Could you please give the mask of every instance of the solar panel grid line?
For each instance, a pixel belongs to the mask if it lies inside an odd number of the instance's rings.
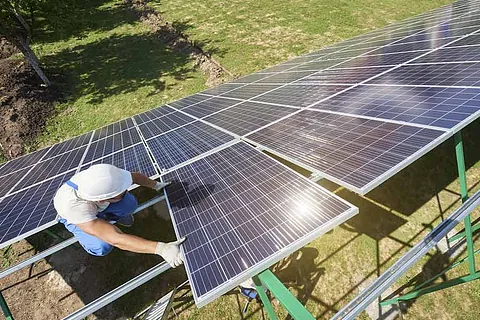
[[[463,128],[477,119],[480,118],[480,110],[475,113],[474,113],[453,127],[451,129],[452,132],[458,132]]]
[[[175,110],[165,104],[161,106],[154,109],[148,110],[147,111],[140,114],[135,115],[132,117],[136,122],[138,126],[154,121],[159,118],[167,116],[175,112]]]
[[[291,252],[302,246],[302,244],[300,243],[288,245],[281,251],[280,255],[275,255],[269,259],[265,259],[259,264],[252,268],[242,272],[234,278],[227,280],[227,283],[234,284],[234,282],[240,282],[263,270],[268,267],[272,264],[277,260],[287,255]],[[227,287],[221,288],[217,285],[215,289],[209,293],[203,294],[201,299],[198,299],[199,295],[195,287],[192,286],[195,294],[196,302],[197,306],[201,307],[211,301],[217,296],[222,294],[231,289]],[[305,242],[309,242],[317,238],[320,234],[325,232],[329,230],[340,223],[339,221],[334,221],[335,219],[331,219],[331,225],[319,228],[313,233],[300,239],[300,241]],[[356,208],[351,208],[347,213],[341,220],[345,219],[345,220],[356,213]],[[178,238],[179,236],[178,224],[175,220],[175,215],[172,215],[172,219],[174,222],[174,227]],[[191,278],[192,272],[188,263],[186,263],[187,273],[190,279],[191,283],[194,283]],[[170,201],[167,196],[167,204],[171,213],[172,211],[173,213]],[[198,172],[195,172],[197,179],[201,179]],[[207,162],[207,164],[215,173],[215,169],[211,167],[211,164]],[[185,246],[182,246],[182,250],[185,255]],[[292,170],[285,166],[283,170]],[[252,258],[250,251],[246,253]],[[298,179],[307,179],[303,177],[299,177]],[[280,243],[286,243],[285,239]],[[222,271],[225,275],[226,271],[222,269]],[[345,203],[344,200],[339,200],[343,203]],[[268,161],[274,161],[276,160],[270,159]],[[228,183],[224,185],[228,188]],[[237,171],[238,173],[243,174],[242,172]],[[278,239],[277,241],[282,241],[282,239]],[[215,253],[218,257],[218,254],[215,250]],[[249,200],[245,198],[243,201]],[[233,231],[236,232],[234,227]],[[225,279],[229,279],[226,276]],[[256,163],[257,167],[259,165]],[[345,217],[348,215],[348,218]],[[168,189],[167,192],[168,195]]]
[[[128,117],[100,128],[96,129],[93,134],[94,134],[93,141],[96,141],[101,140],[113,135],[122,133],[124,131],[131,129],[133,125],[132,118]]]
[[[480,89],[480,85],[478,86],[456,85],[442,85],[416,84],[393,84],[373,83],[364,83],[366,84],[362,84],[362,86],[377,87],[401,87],[422,88],[448,88],[469,89]],[[343,84],[331,84],[334,85],[345,85]],[[312,85],[314,84],[309,84]]]
[[[154,167],[156,171],[158,176],[155,177],[155,179],[159,177],[161,171],[159,166],[157,162],[153,156],[153,154],[149,146],[146,141],[145,137],[143,135],[135,119],[134,118],[132,119],[139,135],[140,135],[142,142],[143,145],[147,151],[148,156]]]
[[[92,142],[94,138],[94,134],[92,131],[92,134],[88,143],[85,151],[80,160],[80,163],[77,168],[75,172],[75,174],[79,172],[80,172],[81,168],[83,164],[87,154],[90,148]]]
[[[472,64],[479,63],[480,61],[480,60],[473,60],[469,61],[450,61],[432,62],[434,61],[428,62],[417,62],[409,63],[406,65],[439,65],[458,64]]]
[[[36,164],[37,162],[46,157],[46,153],[50,151],[51,147],[47,147],[42,149],[41,149],[32,153],[23,155],[14,159],[8,161],[2,164],[0,171],[1,173],[0,178],[4,177],[16,172],[23,170]]]

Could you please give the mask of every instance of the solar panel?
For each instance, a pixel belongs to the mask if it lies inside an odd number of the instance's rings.
[[[90,138],[92,137],[93,132],[89,132],[89,133],[78,136],[73,138],[54,145],[50,148],[50,150],[47,155],[44,159],[48,158],[65,153],[80,147],[86,145],[90,142]]]
[[[197,121],[185,126],[169,132],[147,140],[147,144],[161,170],[166,170],[190,160],[204,153],[214,150],[214,149],[232,141],[234,137],[199,121]]]
[[[225,84],[203,91],[202,94],[214,95],[219,95],[226,92],[236,89],[243,86],[243,84],[230,83],[226,83],[228,84]]]
[[[285,84],[308,76],[314,73],[316,71],[300,71],[296,72],[288,72],[278,73],[265,78],[258,81],[255,83],[262,84],[264,83],[269,84],[273,83]]]
[[[447,38],[439,38],[428,39],[421,41],[409,42],[405,42],[401,41],[397,43],[382,47],[374,51],[370,52],[371,55],[376,54],[384,54],[405,52],[412,51],[432,50],[438,48],[460,38],[456,37],[449,37]]]
[[[419,86],[423,85],[444,86],[454,87],[455,86],[480,86],[480,63],[443,63],[439,64],[407,64],[389,72],[367,83],[379,84],[412,85]]]
[[[466,47],[445,47],[431,53],[417,60],[415,60],[415,63],[427,63],[450,62],[457,62],[480,61],[480,46],[468,46]]]
[[[32,167],[26,167],[28,168],[21,169],[1,177],[0,178],[0,198],[4,196],[28,173],[31,168]]]
[[[480,89],[468,88],[418,87],[388,86],[364,86],[360,85],[320,103],[314,106],[314,109],[338,112],[346,114],[373,117],[379,119],[402,121],[410,123],[449,129],[456,127],[457,131],[472,121],[480,109]]]
[[[220,95],[222,96],[246,100],[256,96],[267,92],[273,89],[278,88],[278,85],[269,85],[265,84],[261,85],[257,84],[249,84]]]
[[[147,139],[153,137],[191,122],[195,121],[195,119],[183,113],[176,111],[177,112],[170,113],[164,116],[160,117],[148,122],[143,123],[138,126],[143,135]]]
[[[131,118],[127,118],[127,119],[122,120],[108,125],[98,129],[94,132],[93,140],[91,141],[95,141],[121,132],[122,131],[135,127]]]
[[[156,108],[137,115],[133,117],[138,125],[142,124],[142,123],[150,121],[155,119],[169,114],[176,111],[172,108],[167,106],[162,106],[157,108]]]
[[[195,94],[179,100],[172,102],[169,103],[169,106],[173,107],[177,109],[181,109],[183,108],[202,101],[210,98],[209,96],[201,94]]]
[[[14,159],[9,161],[2,165],[0,169],[0,177],[3,176],[8,175],[16,171],[21,170],[28,167],[33,165],[43,158],[47,153],[51,149],[48,147],[37,151]]]
[[[286,85],[263,95],[253,98],[253,100],[262,102],[279,104],[300,107],[305,107],[310,105],[335,94],[349,87],[350,86],[334,85],[310,85],[292,84],[290,85]]]
[[[263,147],[272,152],[296,163],[314,172],[320,171],[321,175],[346,187],[362,194],[366,193],[406,166],[425,152],[425,148],[432,148],[450,136],[443,131],[366,119],[308,110],[305,110],[246,137],[247,141]]]
[[[139,172],[144,174],[150,177],[158,177],[158,173],[155,168],[152,162],[144,145],[140,143],[114,153],[111,153],[101,158],[90,163],[88,163],[82,166],[81,170],[84,170],[91,166],[91,165],[103,163],[111,164],[118,167],[131,172]]]
[[[167,188],[168,204],[178,239],[186,235],[187,239],[182,246],[185,258],[185,265],[197,306],[202,306],[256,274],[340,224],[358,212],[356,208],[290,169],[244,143],[240,142],[165,175],[163,179],[175,182]]]
[[[211,114],[219,111],[229,107],[235,104],[239,103],[239,101],[223,98],[217,97],[199,103],[189,107],[183,109],[182,111],[191,115],[198,118],[202,118]]]
[[[320,71],[298,81],[297,83],[300,84],[356,84],[368,79],[391,68],[389,67],[370,67],[366,68],[337,69],[331,69]]]
[[[27,189],[6,197],[0,203],[0,248],[5,247],[12,243],[46,228],[55,223],[56,212],[53,206],[53,197],[59,187],[74,174],[74,170],[52,179],[43,182],[37,186],[33,187]]]
[[[365,67],[376,66],[394,66],[408,61],[419,56],[429,51],[413,51],[411,52],[403,52],[387,54],[374,55],[370,55],[360,56],[351,60],[345,62],[337,66],[337,68]]]
[[[243,84],[251,83],[272,75],[274,73],[255,73],[245,76],[241,77],[231,82],[233,84],[239,84],[229,88],[233,88],[231,89],[237,88]],[[210,90],[211,94],[210,92],[209,94],[217,95],[224,92],[220,92],[216,91],[212,93]]]
[[[108,137],[91,143],[84,160],[83,163],[91,162],[99,158],[110,154],[120,150],[131,146],[135,144],[141,143],[141,139],[138,133],[136,128],[132,128],[113,135],[108,136]]]
[[[14,191],[29,187],[35,184],[58,175],[60,175],[70,170],[75,169],[79,166],[86,149],[86,146],[75,149],[71,152],[60,155],[40,162],[35,165],[31,171],[26,174],[22,180],[16,185]]]
[[[297,111],[299,109],[264,104],[253,102],[244,102],[208,117],[204,119],[206,121],[229,131],[240,136],[247,134],[283,117]]]
[[[348,60],[350,58],[335,59],[333,58],[329,60],[323,60],[311,62],[299,65],[289,69],[288,71],[300,71],[307,70],[318,71],[340,65],[342,63]],[[331,55],[335,57],[335,54]]]

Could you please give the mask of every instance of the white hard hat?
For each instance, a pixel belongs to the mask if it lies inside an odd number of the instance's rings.
[[[78,195],[83,199],[90,201],[99,201],[109,199],[119,195],[128,189],[132,184],[132,177],[130,172],[109,164],[96,164],[77,174],[75,178],[75,182],[78,187]]]

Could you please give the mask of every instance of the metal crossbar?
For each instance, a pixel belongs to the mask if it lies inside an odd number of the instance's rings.
[[[458,224],[472,212],[476,208],[480,205],[480,191],[475,194],[438,226],[431,231],[421,242],[416,245],[388,269],[367,288],[337,313],[332,319],[353,319],[378,297],[410,268],[452,230]]]

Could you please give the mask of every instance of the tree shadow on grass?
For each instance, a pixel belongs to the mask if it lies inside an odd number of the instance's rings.
[[[46,43],[50,43],[67,40],[71,38],[81,39],[91,32],[99,33],[111,30],[122,25],[128,24],[132,25],[138,21],[136,15],[128,9],[128,5],[122,2],[111,4],[113,1],[99,0],[67,0],[65,1],[46,1],[41,4],[35,15],[35,20],[33,26],[33,39],[36,44]]]
[[[81,45],[61,51],[54,55],[45,57],[43,60],[50,69],[65,75],[67,80],[66,89],[71,91],[68,98],[73,100],[83,97],[88,97],[88,103],[95,104],[101,103],[106,98],[135,91],[146,86],[152,87],[151,93],[158,93],[167,88],[161,77],[172,76],[176,79],[184,80],[188,79],[188,75],[192,70],[192,63],[188,56],[184,54],[171,52],[155,35],[147,33],[140,35],[131,35],[125,36],[117,35],[86,45]]]

